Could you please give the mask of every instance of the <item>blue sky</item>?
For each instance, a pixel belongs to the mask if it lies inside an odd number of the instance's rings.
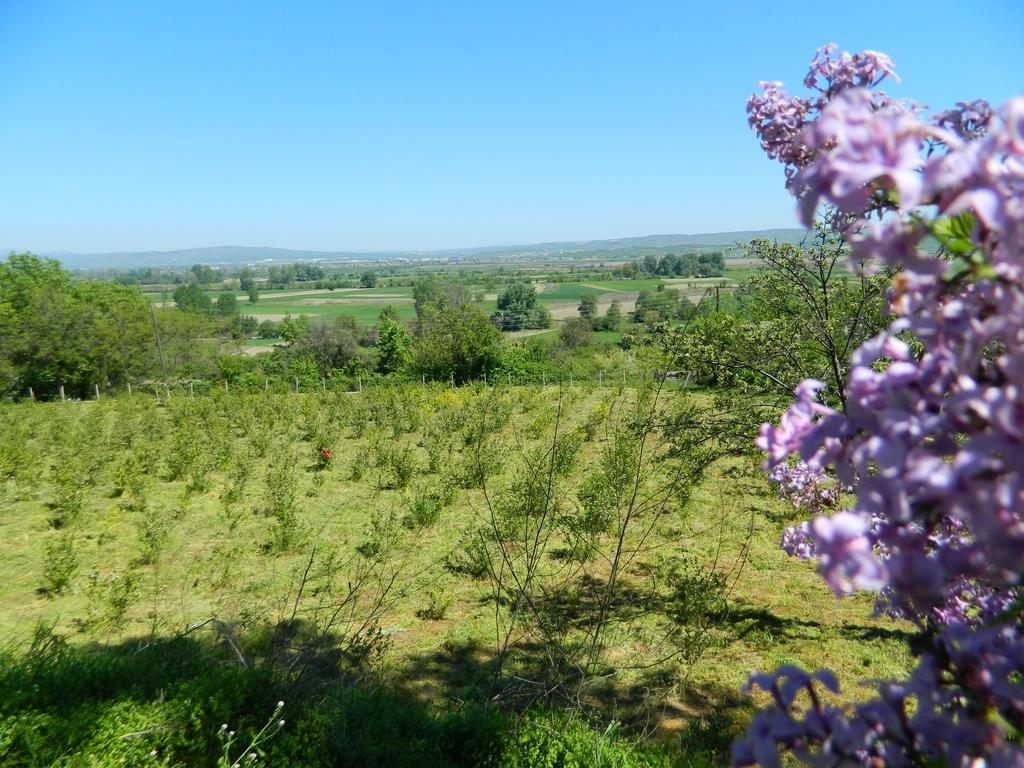
[[[999,102],[1024,90],[1024,1],[860,3],[756,2],[386,2],[95,2],[91,0],[0,0],[0,247],[45,252],[162,249],[231,244],[341,250],[416,249],[790,226],[796,220],[777,165],[763,158],[745,122],[744,103],[759,79],[781,79],[797,90],[815,47],[832,40],[847,50],[876,49],[892,54],[905,83],[890,90],[937,107],[980,96]]]

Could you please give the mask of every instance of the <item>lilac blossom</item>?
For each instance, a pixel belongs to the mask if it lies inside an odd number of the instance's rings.
[[[879,610],[914,623],[917,665],[906,681],[876,681],[874,698],[848,707],[830,707],[819,696],[820,686],[836,691],[833,678],[789,668],[750,679],[773,699],[734,748],[734,764],[778,765],[786,752],[812,765],[1024,765],[1024,633],[1021,586],[1024,581],[1024,98],[1014,99],[995,112],[983,101],[962,103],[929,119],[875,89],[881,80],[894,76],[892,61],[879,53],[845,54],[828,45],[813,60],[805,83],[811,95],[791,98],[776,84],[752,101],[751,122],[768,154],[786,165],[787,184],[807,222],[825,202],[840,212],[833,223],[849,236],[854,265],[881,264],[900,270],[889,291],[890,327],[852,354],[845,413],[818,403],[819,382],[804,382],[778,425],[764,425],[757,442],[782,496],[813,518],[784,532],[783,548],[798,556],[819,561],[819,571],[838,596],[857,589],[877,591]],[[920,245],[928,235],[937,237],[948,255],[925,252]],[[839,485],[853,494],[851,508],[835,511]]]

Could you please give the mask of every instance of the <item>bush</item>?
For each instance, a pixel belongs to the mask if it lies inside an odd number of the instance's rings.
[[[445,595],[441,589],[435,589],[430,592],[427,604],[416,611],[416,615],[419,619],[434,621],[440,621],[444,619],[453,601],[453,597]]]
[[[402,522],[405,527],[413,530],[432,526],[437,523],[443,510],[453,501],[453,489],[446,482],[436,485],[419,489],[414,495],[411,509]]]
[[[614,722],[602,732],[594,729],[564,713],[550,713],[539,712],[527,716],[518,724],[512,744],[505,750],[499,763],[500,768],[589,768],[593,766],[612,768],[669,768],[671,761],[668,755],[660,750],[641,751],[620,737],[620,726]]]
[[[44,554],[43,574],[45,590],[53,595],[61,594],[68,585],[78,569],[78,559],[75,551],[73,535],[68,532],[62,532],[46,544]]]
[[[489,530],[482,527],[468,529],[462,533],[454,549],[445,556],[444,563],[445,567],[450,573],[463,574],[476,578],[482,578],[490,573],[490,564],[491,558],[488,543]]]

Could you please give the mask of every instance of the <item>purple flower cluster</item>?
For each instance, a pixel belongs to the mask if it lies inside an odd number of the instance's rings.
[[[776,484],[780,500],[789,502],[797,509],[807,514],[817,515],[826,508],[833,508],[838,503],[840,491],[838,484],[831,480],[824,472],[817,468],[813,468],[804,461],[778,463],[769,471],[769,479]]]
[[[852,508],[826,517],[810,502],[811,522],[787,531],[783,546],[797,555],[819,559],[821,574],[838,595],[858,589],[879,590],[881,609],[917,623],[917,666],[908,681],[877,683],[877,698],[852,708],[830,708],[819,700],[816,685],[836,690],[832,677],[788,668],[751,681],[772,693],[774,706],[759,715],[733,752],[735,764],[778,765],[780,749],[814,765],[1024,765],[1024,630],[1019,592],[1024,578],[1024,98],[1014,99],[995,113],[983,102],[963,104],[928,121],[916,110],[872,90],[892,73],[892,62],[880,53],[838,54],[829,46],[816,56],[805,84],[815,92],[798,110],[777,84],[751,100],[752,123],[770,155],[787,164],[787,184],[807,222],[826,201],[838,211],[833,223],[852,240],[852,265],[883,264],[900,270],[890,290],[891,326],[852,355],[845,413],[819,403],[820,382],[804,382],[778,425],[765,425],[758,441],[773,472],[798,455],[802,473],[829,473],[856,495]],[[932,235],[945,247],[943,256],[923,251],[919,244]],[[798,500],[804,486],[788,492]]]

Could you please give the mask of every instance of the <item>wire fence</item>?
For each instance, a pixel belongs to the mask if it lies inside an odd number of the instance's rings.
[[[90,396],[71,396],[61,384],[55,390],[39,392],[30,387],[26,393],[32,401],[79,401],[128,396],[152,397],[160,401],[206,396],[221,392],[256,393],[260,391],[277,394],[358,393],[371,388],[406,386],[415,384],[453,387],[517,387],[530,386],[553,387],[634,387],[658,381],[685,387],[690,380],[683,372],[631,368],[582,373],[571,371],[563,373],[524,371],[498,371],[473,379],[458,379],[452,374],[447,380],[424,376],[336,375],[315,380],[305,377],[261,377],[247,376],[233,381],[225,379],[197,379],[168,381],[144,380],[113,386],[94,385]]]

